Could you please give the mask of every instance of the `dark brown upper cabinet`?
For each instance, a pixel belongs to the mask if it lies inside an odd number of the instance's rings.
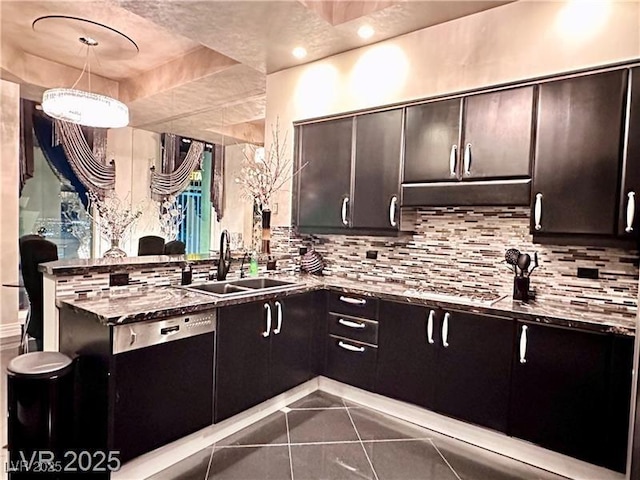
[[[620,172],[623,155],[623,132],[624,108],[628,74],[627,70],[604,72],[545,83],[539,86],[538,110],[531,225],[533,233],[550,234],[579,234],[612,236],[617,232]]]
[[[345,233],[359,231],[373,233],[398,232],[400,223],[400,172],[402,145],[403,109],[395,109],[299,126],[297,134],[299,165],[307,164],[300,173],[298,183],[298,205],[297,226],[304,231]]]
[[[402,124],[402,109],[386,111],[357,116],[355,120],[356,129],[355,172],[351,221],[352,227],[378,230],[385,229],[398,230]]]
[[[310,124],[300,125],[297,134],[299,162],[303,167],[298,176],[298,225],[303,227],[345,229],[349,226],[348,215],[351,185],[351,178],[353,117],[350,117]]]
[[[640,227],[640,214],[637,195],[640,194],[640,133],[640,85],[640,67],[631,69],[629,81],[628,100],[628,112],[626,130],[627,147],[622,170],[622,182],[617,233],[621,236],[631,238],[637,238]]]
[[[403,190],[403,206],[507,205],[528,205],[530,200],[530,169],[532,150],[534,103],[534,86],[525,86],[407,107],[405,131],[405,148]],[[479,180],[491,180],[495,183],[480,183]]]

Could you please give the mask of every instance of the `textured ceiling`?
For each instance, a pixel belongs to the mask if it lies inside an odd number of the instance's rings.
[[[0,0],[1,48],[0,73],[4,79],[21,82],[23,95],[35,99],[45,87],[71,85],[85,62],[85,51],[77,40],[82,34],[97,37],[103,48],[96,47],[99,60],[91,63],[94,90],[118,96],[130,106],[132,126],[158,132],[171,132],[204,140],[228,144],[240,141],[263,142],[264,129],[266,74],[302,63],[290,54],[294,46],[303,46],[309,51],[304,63],[508,3],[503,1],[366,0],[267,0],[257,1],[235,0],[106,0],[44,1]],[[68,15],[105,24],[131,38],[139,48],[137,52],[116,36],[104,34],[85,23],[45,22],[32,27],[33,20],[46,15]],[[357,36],[358,27],[366,23],[375,29],[374,37],[366,41]]]

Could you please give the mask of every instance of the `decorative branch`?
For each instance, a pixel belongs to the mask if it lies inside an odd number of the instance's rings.
[[[117,196],[114,191],[108,191],[103,198],[100,198],[92,192],[88,192],[89,206],[95,208],[94,214],[91,213],[91,208],[88,209],[87,213],[92,220],[96,223],[103,236],[109,239],[120,239],[129,226],[142,215],[142,211],[138,209],[135,211],[128,207],[123,206],[122,202]]]
[[[250,146],[251,156],[245,150],[239,177],[234,180],[242,187],[244,197],[257,203],[261,210],[269,207],[271,199],[281,188],[305,167],[306,163],[294,171],[292,159],[287,156],[287,133],[285,133],[284,138],[280,139],[279,118],[277,118],[275,126],[271,124],[272,141],[270,150],[265,152],[264,159],[255,159],[258,148],[254,145]]]
[[[184,213],[183,206],[179,204],[177,197],[173,195],[168,195],[160,204],[159,215],[159,219],[161,230],[168,241],[175,240],[179,234],[181,225],[184,219]]]

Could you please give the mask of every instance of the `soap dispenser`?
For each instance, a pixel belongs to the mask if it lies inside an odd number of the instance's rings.
[[[251,255],[249,269],[249,275],[252,276],[257,276],[258,274],[258,256],[257,252],[253,251]]]

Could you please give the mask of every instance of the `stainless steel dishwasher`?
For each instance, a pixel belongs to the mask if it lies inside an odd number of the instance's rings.
[[[201,429],[213,423],[214,357],[216,310],[118,326],[113,329],[112,383],[113,395],[111,423],[108,428],[112,429],[113,447],[121,452],[120,457],[123,462]]]

